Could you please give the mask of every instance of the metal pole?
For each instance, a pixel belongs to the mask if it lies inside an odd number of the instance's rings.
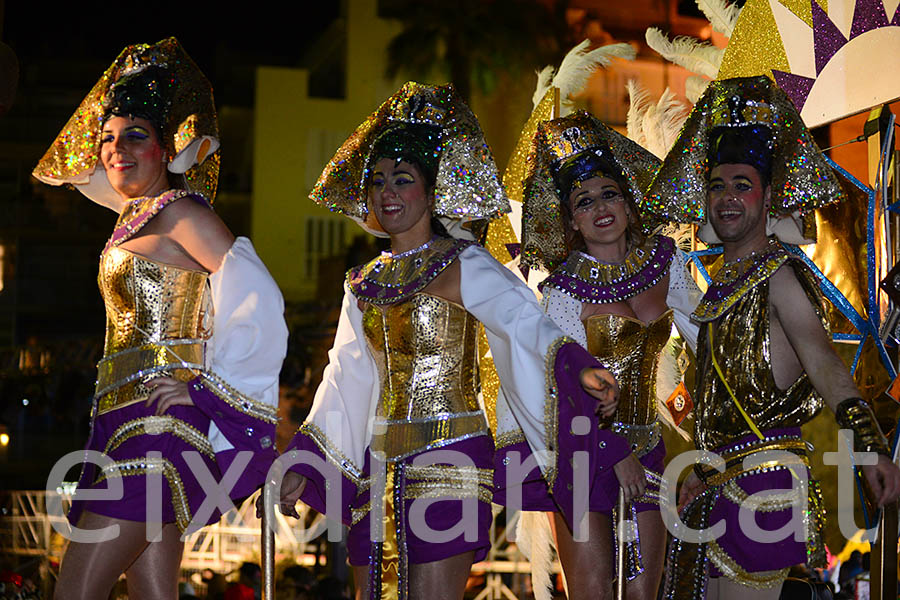
[[[624,492],[620,486],[618,500],[618,513],[616,526],[617,530],[617,595],[616,593],[617,600],[625,600],[624,583],[626,578],[625,569],[625,526],[624,528],[626,506]]]
[[[275,519],[274,508],[274,486],[267,484],[262,487],[261,495],[264,508],[261,521],[261,548],[262,570],[262,600],[275,600],[275,578],[274,574],[275,558],[275,544],[274,523]]]
[[[882,510],[880,525],[876,541],[873,548],[871,566],[871,599],[876,600],[894,600],[897,596],[897,552],[898,530],[898,507],[896,502],[885,506]]]

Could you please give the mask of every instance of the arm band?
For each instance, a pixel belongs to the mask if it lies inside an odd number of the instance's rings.
[[[850,429],[854,432],[853,448],[854,452],[874,452],[890,457],[890,452],[887,440],[878,425],[871,407],[860,397],[845,399],[838,406],[835,412],[835,416],[838,426],[842,429]]]

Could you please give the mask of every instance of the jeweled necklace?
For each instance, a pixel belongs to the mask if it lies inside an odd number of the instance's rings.
[[[435,235],[423,244],[415,248],[399,253],[393,253],[390,251],[384,251],[380,254],[385,258],[398,259],[417,253],[430,247],[439,236]]]

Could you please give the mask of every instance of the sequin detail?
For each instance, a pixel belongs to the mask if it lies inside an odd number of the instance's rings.
[[[110,437],[103,452],[109,455],[125,442],[137,436],[171,434],[181,439],[211,459],[215,459],[215,453],[206,435],[187,423],[171,416],[151,416],[131,420],[118,427]]]
[[[647,192],[644,209],[668,221],[700,224],[706,220],[709,136],[715,126],[736,126],[746,124],[764,124],[773,131],[770,215],[776,216],[788,215],[798,210],[802,217],[823,206],[846,199],[846,195],[790,99],[766,76],[712,81],[693,108],[675,144],[667,155]],[[806,230],[804,234],[814,240],[816,232]]]
[[[476,341],[478,321],[463,307],[441,298],[420,292],[407,300],[386,305],[369,304],[363,314],[362,325],[365,338],[378,370],[380,391],[376,412],[375,429],[371,443],[373,450],[385,452],[385,460],[396,461],[416,453],[480,435],[489,435],[487,424],[479,403],[479,373]]]
[[[184,382],[194,378],[205,363],[205,341],[209,336],[208,322],[211,314],[207,273],[151,260],[114,245],[101,255],[98,283],[106,310],[106,332],[103,359],[99,362],[95,394],[96,415],[147,399],[152,391],[147,383],[155,374],[164,374]]]
[[[99,483],[108,478],[117,477],[154,474],[163,475],[169,486],[176,518],[176,524],[181,532],[185,531],[190,524],[192,518],[183,483],[177,470],[170,461],[163,458],[150,458],[145,457],[115,462],[104,466],[95,483]]]
[[[367,204],[367,169],[375,141],[387,127],[400,123],[428,125],[440,129],[440,151],[434,194],[433,214],[457,220],[490,219],[509,212],[510,208],[494,160],[475,115],[450,85],[434,86],[408,82],[369,116],[343,144],[326,166],[310,194],[310,200],[363,222],[369,216]]]
[[[560,198],[552,171],[562,162],[584,152],[601,153],[620,168],[628,189],[621,190],[630,197],[638,207],[642,206],[643,194],[660,164],[659,159],[641,146],[610,128],[586,112],[578,111],[572,115],[540,123],[534,136],[524,181],[522,229],[522,259],[524,264],[552,271],[569,255],[563,223],[560,213],[560,202],[568,200]]]
[[[521,442],[525,442],[526,440],[524,433],[520,428],[516,428],[516,429],[499,434],[495,436],[495,448],[498,450]]]
[[[549,286],[583,302],[597,304],[620,302],[635,296],[657,284],[667,273],[675,252],[674,240],[665,236],[651,236],[640,245],[633,248],[627,253],[622,263],[609,264],[598,261],[589,255],[582,252],[573,252],[566,261],[540,284],[541,292]]]
[[[557,448],[559,427],[558,384],[556,377],[556,364],[558,351],[566,344],[575,343],[573,339],[566,336],[562,336],[554,341],[548,348],[545,358],[545,376],[546,380],[544,412],[544,430],[545,444],[548,451],[552,453],[552,462],[545,468],[544,477],[548,485],[548,489],[552,492],[557,477],[559,456]]]
[[[703,323],[715,320],[720,317],[744,296],[760,284],[768,280],[790,257],[781,245],[772,237],[768,247],[761,253],[746,257],[734,262],[724,264],[717,272],[703,297],[692,315],[693,320]]]
[[[33,174],[37,179],[52,185],[88,183],[98,165],[102,134],[102,127],[112,88],[122,77],[142,70],[152,65],[166,68],[170,77],[177,82],[160,136],[169,162],[193,141],[203,137],[218,138],[215,104],[210,83],[173,36],[154,44],[137,44],[126,47],[101,77],[81,103],[35,168]],[[189,170],[186,176],[192,189],[214,197],[218,178],[218,160],[207,159],[200,167]]]
[[[254,399],[240,392],[229,385],[219,376],[212,372],[204,371],[199,374],[203,381],[203,385],[210,391],[234,409],[242,413],[264,422],[272,424],[278,424],[277,408]]]
[[[131,200],[125,207],[117,220],[115,227],[104,249],[104,253],[134,236],[138,232],[168,205],[182,198],[190,197],[199,203],[211,208],[210,201],[200,194],[178,189],[173,189],[165,192],[158,196],[139,197]]]
[[[822,409],[822,400],[804,372],[784,390],[777,387],[773,378],[770,331],[769,278],[764,278],[735,299],[729,309],[720,316],[714,338],[714,347],[710,347],[707,327],[701,327],[697,346],[695,411],[695,443],[699,449],[712,450],[729,445],[752,432],[713,368],[710,353],[715,352],[716,359],[728,379],[728,383],[750,417],[760,430],[769,430],[796,427],[810,420]],[[827,332],[828,327],[816,278],[801,262],[790,260],[784,264],[792,270]]]
[[[343,454],[339,448],[331,441],[319,427],[310,421],[305,421],[299,428],[297,434],[303,434],[310,438],[320,450],[328,461],[335,466],[356,486],[361,486],[365,483],[367,487],[372,483],[364,476],[362,470]]]
[[[456,260],[461,253],[474,242],[449,238],[439,238],[418,252],[397,257],[386,253],[364,265],[351,269],[347,274],[347,283],[354,295],[362,301],[379,305],[395,303],[407,299],[423,289]]]
[[[695,529],[706,529],[709,525],[709,515],[719,502],[729,502],[746,507],[756,513],[769,513],[794,510],[796,503],[802,500],[800,489],[790,489],[767,495],[751,505],[745,504],[749,496],[736,482],[747,477],[755,477],[778,471],[787,471],[788,467],[771,460],[749,469],[743,469],[742,463],[744,458],[760,451],[787,451],[795,453],[806,464],[806,443],[798,437],[799,429],[793,429],[794,433],[773,435],[769,432],[764,440],[755,439],[733,445],[719,452],[728,465],[735,465],[724,473],[715,472],[716,480],[708,479],[709,487],[683,509],[682,518],[686,525]],[[740,584],[760,589],[778,585],[790,568],[750,573],[722,548],[715,540],[699,545],[683,542],[679,536],[680,526],[676,525],[667,561],[671,566],[666,575],[666,587],[663,597],[667,599],[703,600],[710,562],[726,576]],[[803,525],[806,531],[807,563],[812,566],[825,565],[825,551],[822,537],[824,526],[824,506],[817,481],[809,480],[807,488],[807,505],[803,515]]]

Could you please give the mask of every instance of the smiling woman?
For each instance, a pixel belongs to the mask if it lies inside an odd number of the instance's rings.
[[[155,128],[147,119],[128,116],[114,116],[107,120],[102,129],[100,160],[113,189],[125,198],[133,198],[158,195],[169,188],[167,165],[164,151]]]
[[[248,496],[259,486],[275,456],[274,431],[278,376],[287,338],[280,292],[246,238],[235,238],[211,208],[218,173],[216,116],[209,83],[173,37],[153,45],[137,45],[126,48],[88,95],[33,172],[38,179],[51,184],[71,183],[93,200],[120,213],[114,230],[101,255],[98,281],[107,313],[106,337],[92,408],[92,430],[86,449],[106,455],[103,463],[85,462],[68,520],[76,527],[62,562],[55,598],[103,599],[125,571],[130,597],[175,597],[182,550],[181,534],[219,520],[220,512],[204,503],[209,481],[220,482],[240,456],[250,459],[228,493],[235,499]],[[122,496],[106,501],[96,494],[114,479],[121,483]],[[92,531],[117,526],[119,535],[100,544]]]
[[[461,600],[472,562],[483,559],[490,545],[491,507],[498,465],[480,391],[477,339],[479,325],[483,325],[511,410],[525,424],[526,436],[542,453],[548,485],[554,485],[557,472],[567,473],[569,461],[551,451],[569,434],[574,418],[614,410],[616,389],[609,373],[543,315],[532,292],[472,239],[472,221],[491,219],[509,210],[493,159],[475,116],[450,86],[429,86],[409,82],[392,96],[346,141],[326,167],[310,197],[357,220],[368,229],[390,237],[391,251],[348,271],[343,305],[333,348],[310,414],[291,442],[288,457],[316,455],[330,466],[329,472],[294,463],[281,486],[282,511],[292,515],[297,498],[349,525],[348,550],[357,586],[357,597]],[[573,494],[564,474],[555,491],[562,500]],[[342,494],[338,508],[325,499],[339,487]],[[596,443],[596,438],[586,438],[578,443]],[[571,399],[558,404],[557,394]]]
[[[628,599],[655,598],[662,574],[665,533],[658,506],[660,480],[665,452],[657,410],[656,377],[661,354],[675,323],[692,347],[698,333],[688,317],[699,299],[699,291],[685,268],[685,258],[671,238],[644,232],[639,208],[643,190],[660,163],[652,154],[583,111],[539,125],[533,141],[533,155],[524,184],[523,239],[526,264],[553,270],[541,284],[544,310],[566,332],[613,372],[621,388],[619,408],[612,417],[597,424],[621,436],[633,452],[591,480],[587,539],[580,542],[547,491],[526,481],[523,509],[550,512],[570,600],[610,598],[615,574],[611,511],[620,488],[627,503],[625,518],[637,522],[637,539],[626,545],[625,591]],[[520,443],[500,448],[500,455],[528,450]],[[546,518],[528,519],[532,527],[545,527]],[[532,540],[544,537],[531,532]]]

